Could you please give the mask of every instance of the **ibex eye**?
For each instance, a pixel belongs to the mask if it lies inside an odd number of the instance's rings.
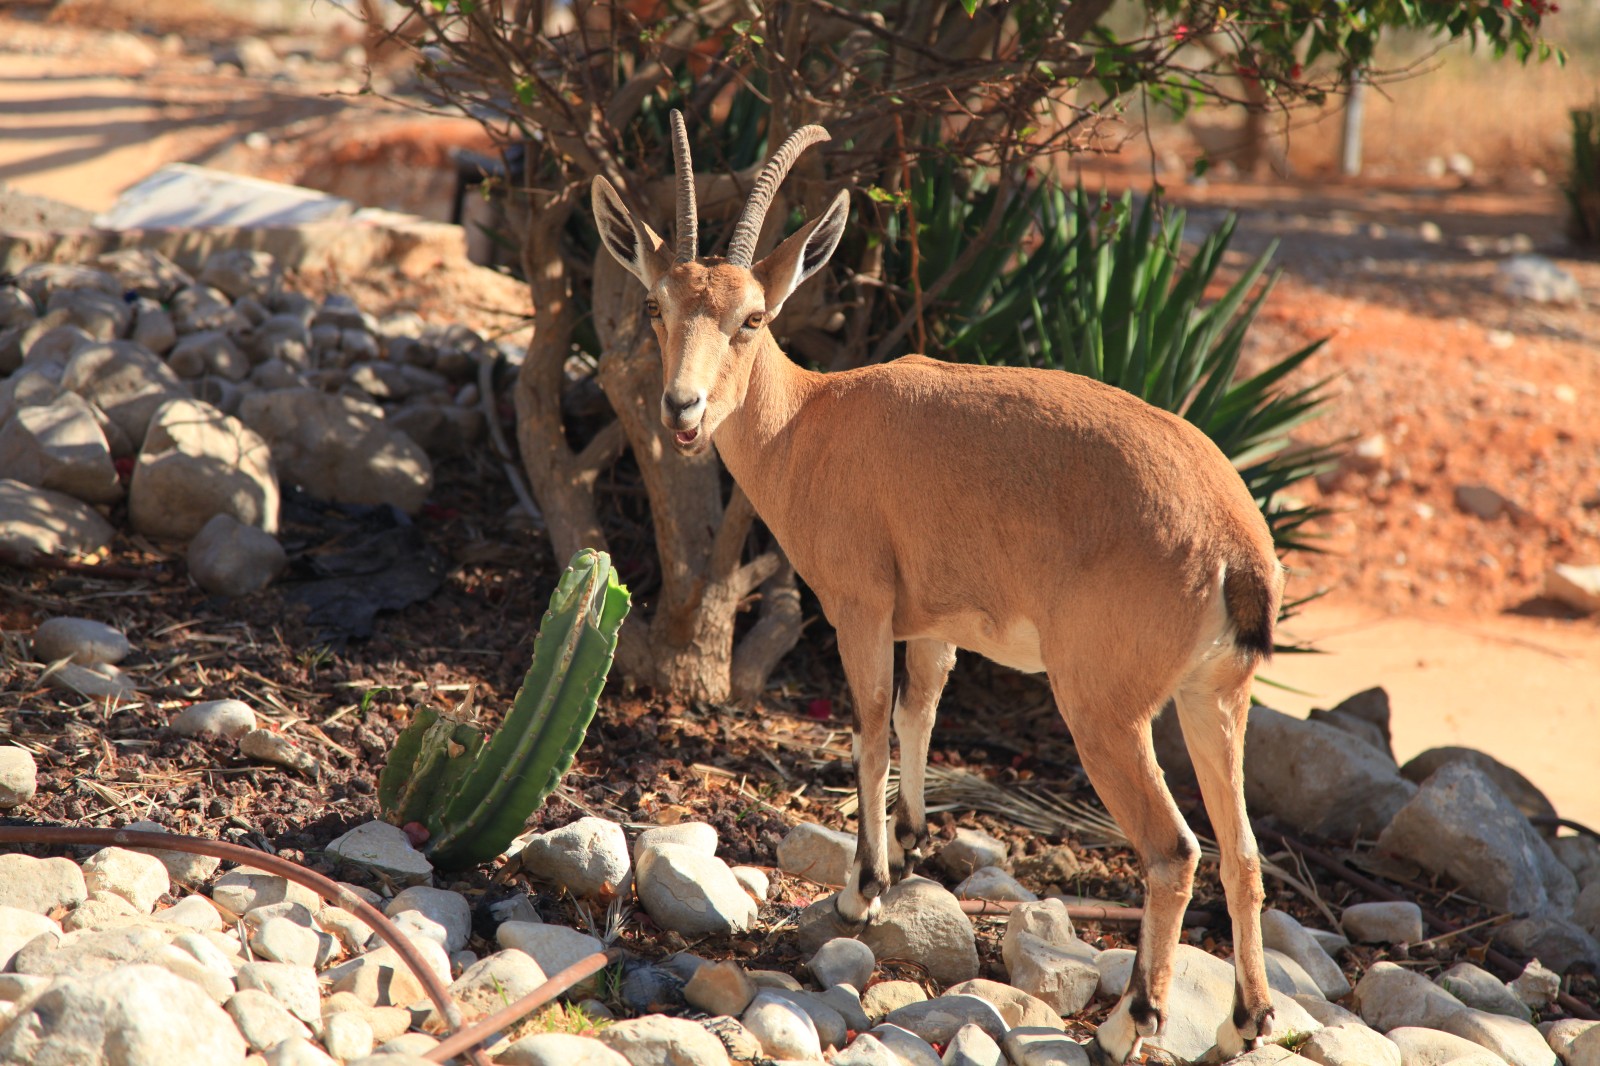
[[[653,299],[648,299],[645,303],[645,309],[648,316],[652,318],[658,318],[661,314],[659,303]]]
[[[760,312],[750,314],[743,324],[744,329],[755,330],[760,328],[764,320],[764,314]]]

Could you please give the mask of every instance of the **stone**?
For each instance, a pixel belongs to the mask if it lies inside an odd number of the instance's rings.
[[[770,891],[770,880],[766,872],[756,867],[744,866],[734,866],[729,869],[734,878],[747,893],[759,903],[767,901]]]
[[[1062,1028],[1061,1016],[1044,1001],[1017,988],[998,982],[979,978],[953,985],[945,990],[946,996],[971,995],[984,999],[996,1008],[1008,1027],[1045,1028]]]
[[[1567,1045],[1567,1053],[1564,1061],[1567,1066],[1600,1066],[1600,1026],[1592,1023],[1588,1028],[1573,1037]],[[1555,1047],[1555,1040],[1550,1043]]]
[[[103,929],[140,923],[144,916],[131,903],[119,896],[107,895],[81,903],[62,918],[62,928],[67,931]]]
[[[1099,990],[1102,978],[1097,965],[1031,934],[1023,933],[1016,940],[1011,954],[1007,957],[1008,979],[1013,986],[1041,1000],[1059,1015],[1072,1015],[1083,1009]]]
[[[111,524],[88,505],[65,494],[38,488],[10,478],[0,479],[0,560],[22,565],[30,564],[37,556],[70,556],[100,551],[110,543],[114,532]]]
[[[923,1039],[900,1027],[885,1023],[874,1028],[871,1033],[892,1056],[906,1066],[923,1066],[927,1064],[939,1065],[940,1059],[937,1052]]]
[[[1560,977],[1535,959],[1529,962],[1521,974],[1507,985],[1520,1002],[1535,1010],[1542,1010],[1555,1001],[1560,991]]]
[[[1314,995],[1321,995],[1320,988],[1300,964],[1283,952],[1268,948],[1264,954],[1269,986],[1290,996],[1305,994]]]
[[[1461,510],[1485,521],[1491,521],[1509,512],[1516,513],[1519,509],[1516,504],[1491,487],[1477,484],[1465,484],[1456,486],[1454,494],[1455,505]]]
[[[392,947],[385,945],[325,970],[320,975],[337,992],[350,992],[369,1006],[409,1006],[427,1001],[427,992],[419,978]],[[424,962],[442,982],[448,982],[451,976],[449,960],[442,946],[426,937],[410,935],[409,939]]]
[[[497,929],[496,938],[500,947],[519,950],[532,957],[547,974],[553,975],[594,954],[605,952],[605,945],[597,938],[561,926],[511,921],[502,923]],[[597,974],[573,986],[573,995],[588,995],[597,988],[599,979]]]
[[[754,901],[738,883],[725,863],[682,844],[660,844],[644,850],[634,884],[641,904],[654,921],[664,928],[687,935],[741,932],[751,927],[757,918],[758,909]]]
[[[630,871],[629,851],[623,828],[615,822],[595,817],[585,817],[559,829],[528,837],[520,854],[522,869],[535,878],[557,884],[578,898],[608,899],[626,887]]]
[[[88,345],[75,352],[67,362],[61,380],[62,387],[83,397],[104,413],[126,436],[135,448],[142,447],[151,421],[161,406],[186,395],[180,379],[163,361],[131,342],[113,341]]]
[[[1515,1018],[1525,1022],[1532,1022],[1532,1012],[1506,984],[1487,971],[1469,962],[1460,962],[1436,977],[1435,983],[1468,1006],[1479,1010]]]
[[[165,356],[176,344],[178,336],[173,318],[158,301],[141,297],[134,306],[134,323],[129,339],[139,346],[159,356]]]
[[[213,885],[211,896],[214,903],[233,915],[241,916],[258,907],[285,901],[298,902],[314,912],[321,904],[320,897],[310,889],[277,875],[244,867],[240,867],[223,874]]]
[[[330,843],[326,852],[353,864],[384,874],[402,885],[425,883],[431,880],[432,866],[424,856],[413,848],[401,828],[379,821],[371,821],[356,827]]]
[[[220,865],[220,860],[214,857],[194,854],[175,850],[132,846],[129,850],[154,857],[165,866],[170,883],[193,884],[210,879]],[[138,821],[122,827],[125,831],[136,832],[170,833],[166,828],[154,822]],[[213,928],[220,924],[216,910],[202,897],[187,897],[196,901],[188,906],[209,912],[211,924],[205,927]],[[169,908],[158,915],[165,921],[177,921],[171,915],[174,908]]]
[[[876,964],[876,960],[870,948],[861,942],[851,938],[833,938],[818,948],[806,965],[819,985],[824,988],[839,984],[848,984],[857,988],[867,987]]]
[[[1353,1005],[1364,1021],[1373,1028],[1383,1032],[1402,1027],[1439,1028],[1447,1018],[1468,1008],[1458,999],[1423,976],[1389,962],[1379,962],[1370,967],[1357,984],[1353,993]]]
[[[1091,1059],[1086,1048],[1059,1030],[1046,1028],[1042,1029],[1017,1028],[1009,1031],[1002,1042],[1002,1047],[1011,1066],[1089,1066]]]
[[[0,810],[15,808],[30,801],[37,792],[37,769],[33,756],[26,750],[10,745],[0,745]]]
[[[1552,905],[1569,908],[1576,897],[1576,883],[1570,872],[1554,856],[1546,843],[1485,773],[1468,764],[1457,762],[1445,765],[1429,777],[1414,799],[1398,812],[1378,838],[1379,849],[1402,856],[1432,872],[1448,875],[1485,905],[1509,912],[1538,912]]]
[[[673,968],[646,960],[630,960],[623,968],[620,982],[617,988],[617,999],[630,1014],[667,1013],[677,1014],[684,1004],[683,993],[686,981]],[[681,963],[689,961],[680,955],[675,961]]]
[[[824,885],[839,887],[846,883],[857,844],[854,835],[810,823],[802,823],[789,831],[776,847],[778,866],[785,872]]]
[[[1313,1019],[1326,1028],[1339,1026],[1350,1025],[1367,1028],[1360,1016],[1336,1004],[1328,1002],[1319,995],[1298,994],[1292,997]]]
[[[203,330],[182,336],[167,355],[168,366],[181,378],[193,379],[205,376],[214,376],[227,381],[242,381],[249,375],[251,368],[249,360],[226,333],[219,330]]]
[[[65,658],[83,665],[91,665],[121,662],[132,650],[131,643],[121,631],[92,619],[63,616],[49,619],[39,625],[33,637],[33,653],[37,661],[47,663]]]
[[[44,914],[12,906],[0,906],[0,971],[4,971],[19,950],[37,937],[47,933],[61,934],[60,923]]]
[[[1349,949],[1351,945],[1351,941],[1341,933],[1313,928],[1305,930],[1319,945],[1332,958]]]
[[[95,258],[94,266],[113,275],[120,290],[134,292],[141,298],[157,301],[169,299],[178,289],[194,284],[192,277],[168,257],[153,249],[137,248],[125,248],[105,253]]]
[[[178,333],[185,334],[207,330],[220,330],[231,334],[241,332],[248,328],[249,322],[234,309],[224,294],[209,286],[196,284],[184,288],[173,294],[168,302]]]
[[[296,1036],[282,1041],[258,1060],[268,1066],[339,1066],[340,1060],[333,1057],[306,1038]]]
[[[210,736],[235,739],[257,728],[257,719],[251,707],[240,700],[224,699],[193,704],[181,711],[169,724],[169,728],[178,735],[191,736]]]
[[[1384,1035],[1399,1048],[1404,1066],[1506,1066],[1503,1061],[1479,1046],[1461,1038],[1432,1028],[1420,1026],[1404,1026],[1391,1029]]]
[[[984,867],[1001,867],[1006,861],[1008,853],[1007,845],[984,831],[970,828],[958,828],[953,839],[942,847],[935,857],[936,863],[951,876],[957,878],[967,878]]]
[[[1466,1039],[1486,1049],[1512,1066],[1556,1066],[1556,1056],[1542,1034],[1528,1021],[1469,1008],[1447,1017],[1439,1027],[1443,1031]]]
[[[23,1006],[0,1033],[0,1062],[54,1066],[167,1066],[174,1062],[205,1063],[209,1066],[243,1066],[247,1045],[229,1015],[198,986],[155,965],[131,965],[93,976],[60,978]]]
[[[1354,903],[1345,909],[1341,917],[1342,927],[1351,940],[1361,943],[1399,944],[1421,941],[1425,935],[1421,909],[1417,904],[1407,901]]]
[[[967,1025],[958,1030],[949,1042],[942,1060],[944,1066],[1005,1066],[1005,1057],[999,1045],[992,1036],[977,1025]]]
[[[500,1052],[495,1061],[501,1066],[630,1066],[629,1061],[600,1041],[591,1037],[562,1033],[538,1033],[517,1040]]]
[[[612,1023],[597,1033],[597,1039],[623,1056],[631,1066],[731,1066],[726,1050],[720,1041],[700,1025],[684,1019],[650,1015],[645,1017]]]
[[[866,1014],[862,1004],[861,996],[854,986],[846,984],[838,984],[817,993],[815,998],[838,1014],[844,1022],[847,1029],[859,1032],[869,1029],[873,1024]]]
[[[245,733],[239,738],[238,747],[241,754],[247,757],[293,769],[313,777],[317,771],[316,761],[310,753],[298,747],[286,736],[270,729],[258,728]]]
[[[183,398],[165,401],[155,412],[135,466],[129,492],[129,515],[135,529],[147,536],[187,540],[195,536],[217,514],[229,514],[240,522],[274,533],[278,525],[279,490],[272,456],[263,438],[238,420],[198,400]]]
[[[320,990],[317,973],[309,967],[265,961],[251,961],[241,965],[235,974],[238,989],[256,989],[266,992],[288,1009],[291,1014],[312,1026],[320,1024],[321,1014]]]
[[[466,898],[457,892],[425,886],[413,886],[403,890],[394,897],[384,910],[387,917],[394,918],[407,911],[419,912],[437,922],[446,931],[445,945],[447,952],[462,951],[467,945],[472,931],[472,908]]]
[[[232,514],[218,513],[209,519],[191,541],[185,554],[190,575],[203,590],[212,595],[235,597],[251,594],[269,586],[288,566],[288,555],[274,536],[253,525],[241,522]]]
[[[1006,929],[1001,946],[1001,954],[1009,970],[1012,965],[1012,958],[1019,950],[1023,936],[1031,936],[1054,947],[1065,948],[1077,941],[1073,924],[1065,903],[1059,899],[1048,899],[1012,908],[1007,917]]]
[[[683,997],[687,1003],[712,1015],[739,1016],[755,997],[759,990],[743,967],[733,961],[721,961],[700,966],[683,986]]]
[[[375,1045],[375,1036],[371,1025],[363,1016],[351,1011],[333,1013],[324,1018],[321,1037],[330,1055],[342,1062],[370,1055]]]
[[[287,917],[272,917],[260,923],[251,937],[250,945],[254,953],[266,960],[314,968],[322,954],[318,931]]]
[[[42,368],[18,372],[0,381],[0,424],[6,423],[19,409],[30,406],[48,406],[57,402],[62,396],[75,394],[64,393],[57,382]]]
[[[1564,972],[1579,963],[1600,971],[1600,941],[1572,921],[1555,911],[1546,911],[1517,919],[1493,929],[1493,941],[1510,954],[1539,959],[1559,972]]]
[[[364,1060],[376,1066],[395,1066],[397,1060],[404,1066],[412,1066],[413,1062],[419,1064],[432,1062],[422,1057],[439,1043],[438,1038],[424,1033],[408,1032],[392,1039],[379,1046],[375,1054]]]
[[[757,994],[741,1016],[742,1024],[760,1040],[763,1051],[771,1058],[809,1060],[820,1059],[822,1050],[817,1028],[807,1013],[786,999],[780,998],[770,991]]]
[[[247,989],[236,993],[226,1002],[226,1008],[249,1046],[255,1051],[268,1051],[291,1037],[310,1038],[310,1030],[268,993],[254,989]]]
[[[175,934],[170,930],[139,924],[104,929],[67,931],[60,937],[44,936],[36,938],[18,950],[10,965],[16,972],[44,976],[61,976],[85,977],[105,972],[139,961],[171,940]]]
[[[1009,1027],[999,1010],[985,999],[974,995],[948,994],[939,997],[899,1008],[885,1017],[884,1022],[906,1029],[932,1044],[946,1044],[965,1026],[974,1024],[996,1040],[1003,1038]]]
[[[1325,1066],[1402,1066],[1402,1057],[1399,1047],[1382,1035],[1363,1026],[1344,1025],[1318,1030],[1299,1050],[1300,1057]]]
[[[198,281],[202,284],[218,290],[234,301],[244,297],[265,298],[278,286],[279,274],[274,256],[264,252],[241,249],[226,249],[211,254],[205,259]]]
[[[46,307],[46,314],[65,311],[65,322],[79,327],[97,341],[111,341],[124,333],[131,321],[132,309],[118,295],[91,289],[58,289],[50,294]]]
[[[86,885],[90,898],[108,894],[122,897],[143,914],[151,913],[155,904],[170,888],[170,878],[165,865],[157,858],[151,855],[118,847],[106,847],[92,854],[82,865]]]
[[[873,951],[875,958],[893,958],[911,961],[925,968],[932,979],[946,985],[977,977],[979,968],[972,923],[960,908],[960,902],[944,887],[922,877],[908,877],[890,888],[880,897],[882,906],[879,916],[862,931],[859,938]],[[832,896],[812,904],[799,917],[798,940],[802,951],[814,951],[838,933]]]
[[[1600,565],[1555,564],[1545,574],[1544,595],[1583,613],[1600,613]]]
[[[132,680],[122,675],[115,666],[103,664],[93,668],[84,667],[69,663],[58,667],[45,678],[45,683],[50,687],[76,693],[86,698],[120,702],[132,700],[137,697],[137,690]]]
[[[926,991],[917,983],[904,980],[888,980],[879,982],[866,989],[861,998],[862,1009],[870,1021],[877,1024],[892,1011],[908,1004],[925,1001],[928,997]]]
[[[997,867],[982,867],[959,883],[954,890],[958,898],[966,900],[982,900],[1006,902],[1036,902],[1039,897],[1024,886],[1008,873]]]
[[[1588,885],[1580,892],[1572,913],[1573,921],[1591,934],[1600,937],[1600,880]],[[0,806],[4,806],[3,785],[0,785]],[[0,775],[1,782],[4,775]]]
[[[177,934],[170,945],[173,950],[183,952],[210,973],[226,980],[230,995],[233,989],[235,968],[240,961],[238,956],[227,953],[203,933],[197,931]],[[194,900],[201,897],[187,897]]]
[[[1246,799],[1251,810],[1275,816],[1301,833],[1344,839],[1381,830],[1416,791],[1416,786],[1402,778],[1392,760],[1356,736],[1323,722],[1301,720],[1263,706],[1250,708],[1246,737],[1245,772]]]
[[[637,866],[643,851],[654,845],[668,843],[687,846],[709,857],[715,855],[718,841],[715,828],[705,822],[683,822],[672,825],[652,827],[641,831],[635,839],[632,848],[633,863]]]
[[[1539,789],[1522,774],[1485,753],[1474,749],[1456,746],[1431,748],[1414,757],[1401,767],[1401,774],[1409,780],[1421,785],[1441,767],[1457,763],[1467,763],[1488,776],[1521,813],[1530,818],[1537,816],[1553,817],[1556,813],[1555,808]]]
[[[303,388],[251,392],[241,402],[239,418],[268,441],[279,476],[318,498],[340,503],[391,504],[408,513],[417,513],[431,491],[433,474],[427,454],[404,434],[384,424],[381,407],[346,397]]]
[[[1497,292],[1511,299],[1540,303],[1572,304],[1580,301],[1584,293],[1574,276],[1547,257],[1533,254],[1515,255],[1499,265],[1494,276],[1494,286]]]
[[[45,489],[60,492],[91,504],[114,504],[122,499],[124,492],[114,466],[111,449],[91,407],[81,396],[68,392],[49,405],[19,407],[0,427],[0,467],[12,478]]]
[[[464,1020],[468,1024],[512,1004],[544,983],[549,976],[530,955],[513,949],[506,949],[488,956],[469,966],[449,987],[450,996],[462,1009]],[[435,1008],[429,1015],[429,1026],[442,1025],[443,1021]]]
[[[753,969],[748,971],[753,981],[761,988],[777,989],[798,992],[803,990],[803,985],[795,978],[786,972],[761,969]]]
[[[818,1037],[824,1049],[843,1047],[847,1040],[848,1026],[843,1013],[835,1008],[818,994],[802,990],[792,990],[776,988],[768,988],[757,994],[772,995],[789,1002],[808,1016],[817,1031]]]
[[[1312,936],[1291,915],[1276,909],[1268,908],[1262,911],[1261,922],[1264,946],[1281,952],[1296,962],[1315,984],[1319,994],[1330,1000],[1341,999],[1350,992],[1351,987],[1338,965]]]

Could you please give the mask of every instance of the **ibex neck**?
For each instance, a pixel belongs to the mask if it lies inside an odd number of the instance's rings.
[[[743,402],[725,419],[714,439],[718,452],[734,478],[754,503],[758,513],[763,513],[763,499],[774,492],[781,493],[793,443],[793,421],[822,376],[794,364],[768,334],[756,352]]]

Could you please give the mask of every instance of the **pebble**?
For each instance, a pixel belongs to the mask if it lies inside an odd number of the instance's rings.
[[[956,886],[954,892],[958,898],[968,900],[983,900],[1005,902],[1036,902],[1039,897],[1002,869],[993,866],[980,868]]]
[[[1435,983],[1468,1006],[1480,1010],[1516,1018],[1525,1022],[1532,1022],[1532,1011],[1516,995],[1510,987],[1489,972],[1469,962],[1460,962],[1434,978]]]
[[[1101,987],[1102,975],[1096,964],[1031,934],[1023,933],[1017,938],[1013,951],[1007,960],[1009,981],[1013,986],[1041,1000],[1060,1015],[1072,1015],[1083,1009]]]
[[[1388,1030],[1384,1035],[1400,1049],[1403,1064],[1447,1064],[1451,1066],[1505,1066],[1504,1061],[1471,1041],[1429,1027],[1417,1026],[1400,1026]]]
[[[914,1033],[931,1044],[947,1044],[962,1027],[974,1024],[996,1040],[1003,1038],[1010,1027],[997,1008],[986,1000],[975,995],[960,994],[946,995],[922,1002],[907,1005],[889,1013],[883,1021]]]
[[[928,1043],[909,1031],[895,1025],[884,1023],[875,1027],[871,1033],[891,1054],[907,1066],[924,1066],[928,1064],[939,1066],[941,1058]]]
[[[1546,573],[1544,591],[1545,595],[1584,613],[1600,613],[1600,565],[1555,564]]]
[[[497,928],[496,937],[499,947],[522,951],[534,959],[546,974],[553,975],[593,954],[604,952],[604,944],[596,938],[561,926],[520,922],[504,922]],[[597,988],[599,979],[597,974],[573,986],[573,995],[588,994]]]
[[[785,872],[824,885],[839,887],[846,883],[857,844],[854,835],[811,823],[803,823],[790,830],[778,844],[776,851],[779,868]]]
[[[1007,858],[1008,848],[1006,844],[982,830],[969,828],[958,828],[953,839],[942,847],[935,857],[936,863],[954,878],[966,878],[986,867],[1001,867]]]
[[[113,673],[117,668],[108,664],[103,664],[94,669],[69,663],[52,670],[44,680],[50,687],[75,693],[86,698],[120,703],[134,700],[138,694],[135,684],[128,678],[119,673]]]
[[[515,1041],[497,1056],[496,1062],[501,1066],[630,1066],[629,1061],[600,1041],[590,1037],[561,1033],[538,1033]]]
[[[310,889],[277,875],[242,867],[224,873],[212,886],[211,897],[214,903],[232,914],[241,916],[259,907],[284,901],[299,902],[314,912],[321,904],[321,898]]]
[[[387,876],[404,885],[426,883],[431,880],[433,869],[427,858],[413,848],[401,828],[379,821],[372,821],[358,826],[330,843],[325,850],[329,854]]]
[[[274,962],[253,961],[242,964],[236,972],[236,981],[239,989],[258,989],[269,994],[302,1021],[314,1026],[321,1022],[321,1005],[318,975],[312,968]]]
[[[304,1037],[294,1036],[281,1042],[264,1056],[265,1066],[339,1066],[339,1061]]]
[[[845,1044],[849,1027],[844,1014],[816,993],[803,990],[774,989],[765,989],[764,994],[772,995],[789,1002],[808,1016],[815,1027],[823,1048],[838,1048]]]
[[[1061,1015],[1044,1001],[1010,985],[979,978],[948,987],[945,991],[946,996],[971,995],[984,999],[996,1008],[1008,1027],[1045,1028],[1062,1028]]]
[[[1005,1066],[1004,1053],[993,1037],[978,1025],[968,1025],[961,1028],[948,1043],[943,1060],[943,1066]]]
[[[1448,1016],[1439,1027],[1443,1031],[1463,1038],[1482,1047],[1512,1066],[1556,1066],[1556,1058],[1545,1038],[1529,1021],[1469,1008]]]
[[[167,871],[170,881],[182,884],[197,884],[210,879],[219,867],[221,860],[215,857],[195,854],[169,849],[138,847],[129,849],[159,859]],[[168,833],[166,828],[156,823],[147,821],[138,821],[126,825],[123,829],[139,832]],[[216,911],[201,898],[198,903],[215,917]],[[171,918],[163,911],[163,920],[177,920]],[[199,897],[186,897],[194,900]]]
[[[580,898],[608,898],[626,886],[631,868],[626,837],[621,826],[604,818],[586,817],[547,833],[534,835],[527,840],[520,854],[522,868],[533,877],[556,884]]]
[[[687,1003],[712,1015],[739,1016],[756,996],[758,988],[743,967],[733,961],[721,961],[699,966],[683,987],[683,997]]]
[[[355,958],[324,970],[320,976],[325,981],[330,981],[334,991],[348,991],[370,1006],[410,1006],[424,1001],[427,997],[426,990],[409,965],[402,961],[394,948],[384,945]],[[423,936],[408,937],[424,962],[443,983],[450,980],[449,959],[441,945]]]
[[[715,828],[705,822],[684,822],[673,825],[652,827],[644,830],[635,838],[632,850],[633,862],[636,867],[644,851],[654,845],[668,843],[687,846],[709,857],[715,855],[718,842]]]
[[[1330,1000],[1342,999],[1352,989],[1339,966],[1322,947],[1320,943],[1291,916],[1277,909],[1269,908],[1263,910],[1261,920],[1264,947],[1281,952],[1299,965],[1315,984],[1318,993]]]
[[[321,1037],[329,1055],[341,1061],[357,1059],[370,1054],[375,1046],[374,1032],[369,1022],[363,1017],[351,1010],[327,1015],[323,1021]]]
[[[840,984],[848,984],[856,988],[867,987],[876,964],[876,960],[871,949],[858,940],[850,938],[835,938],[824,943],[812,956],[806,965],[820,986],[826,988]]]
[[[170,889],[170,879],[166,866],[153,855],[118,847],[106,847],[92,855],[81,865],[90,899],[109,894],[122,897],[143,914],[152,913],[155,903]]]
[[[254,952],[266,960],[313,968],[324,955],[317,931],[288,917],[274,916],[262,922],[249,941]]]
[[[54,933],[59,935],[62,931],[59,923],[47,915],[11,906],[0,906],[0,971],[4,971],[15,954],[25,945],[40,935]]]
[[[190,575],[205,592],[215,596],[236,597],[249,595],[267,587],[287,568],[289,560],[285,550],[273,535],[251,524],[241,522],[233,514],[219,513],[210,518],[190,542],[186,551],[186,562]]]
[[[449,987],[451,998],[461,1006],[464,1020],[468,1023],[508,1006],[544,983],[548,976],[532,957],[521,951],[508,949],[495,953],[471,965]],[[435,1008],[429,1015],[429,1026],[440,1025],[442,1021]]]
[[[686,935],[737,933],[750,928],[757,918],[758,909],[753,899],[738,883],[725,863],[686,845],[663,843],[651,847],[642,852],[635,885],[640,903],[653,920],[664,928]]]
[[[907,960],[925,968],[930,976],[942,984],[951,984],[978,976],[979,967],[972,922],[960,909],[960,903],[945,887],[921,877],[909,877],[888,889],[881,898],[882,912],[859,936],[877,957]],[[824,941],[834,938],[838,930],[834,900],[830,896],[811,905],[799,916],[797,938],[802,951],[815,951]]]
[[[1091,1059],[1085,1047],[1059,1030],[1018,1028],[1008,1032],[1002,1042],[1002,1047],[1012,1066],[1090,1066]]]
[[[741,1016],[741,1021],[760,1041],[763,1051],[771,1058],[807,1060],[820,1059],[822,1051],[818,1030],[809,1015],[794,1004],[767,990],[757,995]]]
[[[909,1004],[928,1000],[927,994],[920,984],[905,980],[888,980],[879,982],[866,989],[861,998],[862,1010],[875,1025],[894,1010]]]
[[[1393,1029],[1405,1027],[1439,1028],[1448,1017],[1467,1008],[1463,1003],[1423,976],[1389,962],[1378,962],[1371,966],[1356,985],[1353,994],[1353,1005],[1366,1023],[1373,1028],[1386,1033]]]
[[[941,1060],[929,1046],[925,1055],[898,1055],[872,1033],[860,1033],[844,1051],[835,1054],[832,1060],[833,1066],[940,1066]]]
[[[1418,942],[1425,936],[1421,909],[1417,904],[1406,901],[1355,904],[1345,908],[1341,918],[1341,925],[1345,933],[1355,942],[1391,944]]]
[[[236,993],[227,1001],[226,1008],[249,1046],[256,1051],[268,1051],[290,1037],[309,1038],[311,1034],[308,1028],[269,994],[255,989],[246,989]]]
[[[1535,1010],[1542,1010],[1557,999],[1560,991],[1560,976],[1535,959],[1529,962],[1520,975],[1509,983],[1509,987],[1522,1003]]]
[[[718,1039],[701,1026],[688,1020],[656,1015],[612,1023],[599,1031],[596,1038],[632,1063],[693,1064],[697,1066],[731,1066],[725,1047]]]
[[[466,898],[457,892],[425,886],[411,886],[397,894],[385,909],[385,914],[392,919],[408,911],[418,912],[437,922],[446,933],[445,945],[447,952],[457,952],[466,948],[472,929],[472,908]]]
[[[289,768],[314,777],[317,769],[316,760],[309,753],[298,747],[288,738],[269,729],[258,728],[243,734],[238,743],[240,752],[245,756]]]
[[[132,650],[131,643],[121,631],[97,621],[78,617],[55,617],[39,625],[33,637],[33,652],[38,661],[48,663],[67,658],[80,665],[113,664],[121,662]]]
[[[17,853],[0,854],[0,906],[8,906],[45,914],[57,909],[69,910],[87,899],[87,888],[83,874],[77,863],[65,858],[54,857],[41,859]]]
[[[734,878],[747,893],[758,902],[764,902],[770,897],[770,879],[765,871],[755,867],[745,866],[732,866],[730,870]]]
[[[37,792],[37,769],[33,756],[26,750],[10,745],[2,745],[0,749],[0,809],[12,809],[30,801]]]
[[[1402,1056],[1399,1047],[1384,1036],[1361,1024],[1336,1026],[1319,1030],[1298,1050],[1303,1058],[1327,1066],[1402,1066]]]
[[[175,734],[187,736],[216,736],[235,739],[257,728],[257,718],[249,705],[233,698],[192,704],[172,719],[169,726]]]

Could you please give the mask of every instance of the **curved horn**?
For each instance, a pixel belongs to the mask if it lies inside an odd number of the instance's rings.
[[[696,195],[691,155],[682,113],[675,109],[670,112],[671,131],[675,158],[675,171],[677,190],[676,261],[682,263],[695,261],[698,251]]]
[[[730,263],[748,268],[752,265],[755,248],[767,212],[775,193],[799,155],[813,144],[830,140],[830,135],[822,126],[808,124],[792,133],[764,167],[753,189],[731,239],[727,258]]]

